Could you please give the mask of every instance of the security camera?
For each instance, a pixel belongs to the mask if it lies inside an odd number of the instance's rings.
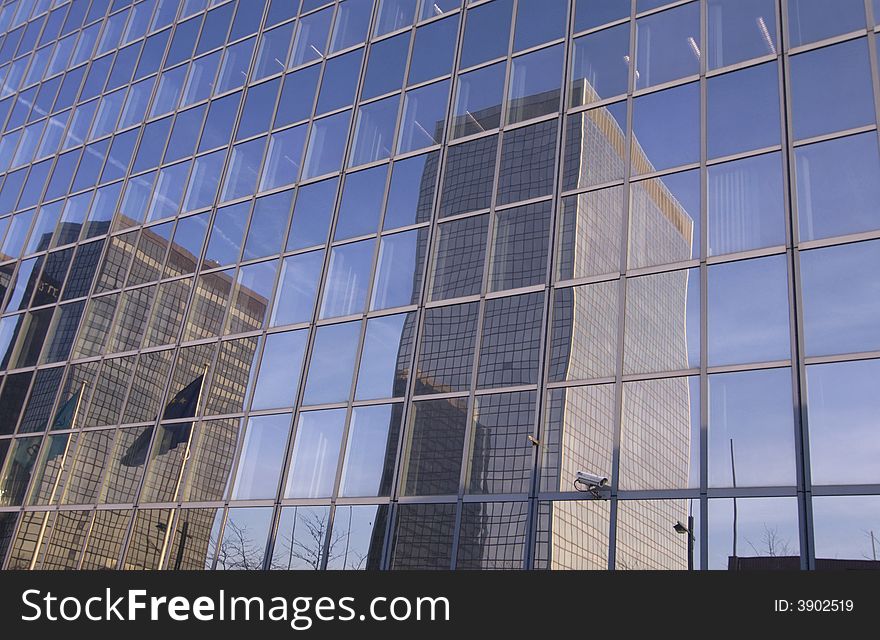
[[[591,488],[601,488],[607,486],[609,481],[607,477],[605,477],[581,471],[576,472],[576,482]]]

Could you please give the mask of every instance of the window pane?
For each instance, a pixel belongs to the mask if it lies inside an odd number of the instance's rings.
[[[455,16],[447,19],[436,21],[421,27],[416,31],[409,73],[408,84],[416,84],[451,73],[455,51],[459,17]],[[423,11],[427,10],[432,3],[425,1],[423,5]],[[439,3],[433,3],[436,8]]]
[[[658,274],[626,279],[626,308],[624,354],[624,373],[629,374],[684,370],[698,368],[700,363],[700,314],[699,293],[700,281],[698,270],[671,271]]]
[[[569,106],[574,107],[626,93],[629,73],[630,27],[628,23],[579,38],[574,40],[574,45]]]
[[[784,360],[790,357],[787,272],[785,255],[710,266],[708,274],[708,360],[710,366],[754,362]]]
[[[629,247],[629,264],[631,268],[684,261],[698,258],[700,254],[700,180],[698,171],[694,170],[639,182],[633,184],[631,191]]]
[[[557,45],[518,57],[513,59],[508,95],[508,103],[507,123],[511,124],[558,111],[562,80],[564,45]]]
[[[721,76],[711,78],[708,83],[708,157],[713,158],[780,144],[780,122],[777,63],[770,63]]]
[[[877,360],[859,361],[809,366],[807,371],[811,474],[813,483],[820,485],[866,484],[878,482],[878,469],[876,464],[877,428],[877,417],[880,408],[874,382],[880,370]]]
[[[544,293],[534,293],[525,295],[487,300],[485,307],[477,382],[479,388],[514,386],[538,383],[542,323],[544,308]]]
[[[529,286],[543,283],[546,278],[552,205],[549,201],[505,210],[496,213],[493,237],[492,259],[490,269],[490,290],[495,291]]]
[[[427,250],[428,229],[419,229],[406,232],[384,236],[381,242],[375,279],[372,295],[371,309],[375,310],[417,304],[420,299],[424,261]]]
[[[659,84],[698,73],[701,53],[700,48],[700,3],[691,3],[680,7],[639,19],[636,24],[636,35],[637,39],[636,56],[635,85],[637,89]]]
[[[331,548],[345,547],[328,559],[327,570],[376,570],[380,568],[383,542],[388,520],[388,505],[374,506],[365,505],[361,506],[337,506],[335,511]]]
[[[328,497],[333,495],[340,449],[345,423],[346,409],[335,409],[325,411],[305,412],[300,414],[285,492],[286,498],[305,498]]]
[[[633,132],[632,161],[634,173],[643,174],[699,161],[699,122],[699,83],[692,83],[636,98],[633,102]]]
[[[432,212],[438,154],[430,154],[395,162],[394,166],[384,222],[384,229],[391,229],[425,221],[430,218]]]
[[[374,318],[368,321],[359,371],[356,399],[372,399],[401,397],[406,394],[409,376],[410,359],[412,352],[412,345],[416,324],[415,313]]]
[[[800,240],[810,240],[880,229],[880,211],[876,205],[880,198],[880,150],[876,136],[873,132],[799,147],[795,151],[799,229]]]
[[[477,397],[473,420],[474,437],[470,455],[467,493],[487,494],[498,493],[528,493],[530,485],[533,462],[533,446],[528,438],[534,431],[536,391],[505,394],[484,395]]]
[[[266,337],[264,350],[253,398],[252,410],[292,407],[295,403],[301,368],[308,335],[307,331],[288,332],[271,334]]]
[[[285,75],[274,123],[275,128],[308,119],[312,112],[321,66],[316,65]]]
[[[880,271],[880,242],[872,241],[805,251],[800,254],[803,292],[804,338],[806,355],[813,356],[880,350],[880,298],[877,294],[876,276]]]
[[[629,17],[632,3],[628,0],[576,0],[574,27],[574,31],[577,32],[592,28],[624,18]]]
[[[298,507],[282,507],[270,569],[316,570],[321,569],[325,558],[324,547],[329,524],[330,506]]]
[[[573,501],[539,502],[537,514],[538,518],[534,568],[541,570],[604,570],[608,568],[610,507],[608,501],[571,500]],[[561,529],[555,523],[566,523],[565,528]],[[609,0],[616,3],[620,0]]]
[[[242,257],[243,261],[278,253],[281,249],[281,244],[287,226],[293,199],[293,191],[289,190],[260,198],[256,200]]]
[[[773,369],[769,370],[713,375],[709,376],[709,487],[791,486],[796,484],[795,454],[795,433],[793,417],[790,369]]]
[[[378,15],[375,35],[379,36],[392,31],[411,25],[413,21],[417,4],[417,0],[380,0],[380,5]]]
[[[481,132],[498,127],[500,123],[506,63],[502,62],[459,76],[453,123],[452,137],[456,138]]]
[[[360,336],[361,322],[349,323],[317,327],[311,358],[303,404],[311,405],[335,402],[343,402],[348,400],[351,390],[351,383]]]
[[[315,251],[288,257],[283,260],[280,279],[275,297],[270,326],[277,326],[309,322],[312,318],[317,290],[320,279],[324,256],[324,251]]]
[[[288,66],[294,67],[322,57],[325,52],[334,8],[330,7],[302,18],[299,22],[298,30]]]
[[[708,255],[715,255],[785,244],[785,214],[783,196],[782,160],[778,152],[728,163],[710,166],[708,170]]]
[[[555,157],[557,142],[558,120],[554,119],[504,133],[498,181],[498,195],[497,204],[507,204],[539,197],[550,194],[553,188],[556,164]]]
[[[330,222],[335,208],[338,179],[332,179],[304,186],[299,189],[287,243],[287,251],[299,249],[326,243],[330,226]]]
[[[756,568],[798,570],[800,566],[800,555],[797,498],[776,498],[711,499],[708,506],[709,554],[709,569],[720,570],[736,570]]]
[[[332,58],[326,63],[316,110],[316,115],[320,115],[339,108],[351,105],[354,101],[363,54],[363,48],[353,52]]]
[[[280,83],[280,79],[276,79],[248,88],[237,129],[235,139],[239,140],[268,131],[271,125]]]
[[[305,158],[303,178],[310,178],[337,171],[341,167],[351,113],[346,111],[316,121],[313,123],[308,147]]]
[[[790,57],[792,125],[795,139],[803,139],[875,123],[875,116],[870,69],[866,39],[859,39]],[[846,100],[840,100],[839,96],[846,96]]]
[[[528,510],[525,502],[493,502],[491,503],[466,503],[462,506],[461,529],[456,564],[456,569],[509,570],[523,569],[524,553],[528,523]]]
[[[335,52],[363,42],[366,38],[372,11],[372,2],[365,2],[361,0],[347,0],[340,3],[337,14],[330,46],[330,51]]]
[[[184,212],[193,211],[214,204],[226,154],[225,150],[221,150],[195,159],[183,206]]]
[[[245,202],[218,209],[212,225],[211,235],[205,257],[206,266],[220,266],[236,262],[238,258],[246,227],[251,203]]]
[[[321,319],[349,315],[363,312],[366,302],[367,291],[370,283],[370,275],[375,245],[375,240],[371,239],[346,245],[334,247],[331,251],[330,261],[324,287],[324,294],[321,307]]]
[[[562,179],[563,190],[581,189],[623,179],[625,174],[625,159],[623,151],[627,126],[626,118],[627,112],[626,101],[570,115],[566,119],[564,165]]]
[[[550,381],[581,380],[614,375],[616,370],[617,318],[619,287],[617,280],[585,286],[556,290],[551,328],[549,375]]]
[[[475,347],[479,304],[475,303],[426,309],[422,339],[416,371],[416,394],[442,393],[467,390],[470,386]]]
[[[709,0],[708,5],[709,69],[732,65],[753,58],[765,55],[777,55],[776,3],[774,0]]]
[[[838,0],[831,4],[817,0],[790,0],[788,8],[788,23],[789,31],[788,36],[793,47],[837,35],[865,28],[865,10],[864,3],[857,0]]]
[[[872,569],[876,567],[876,536],[875,529],[880,507],[878,496],[844,496],[826,497],[813,497],[812,506],[814,525],[816,563],[817,569],[854,569],[859,568]]]
[[[360,100],[364,100],[399,90],[402,86],[409,48],[410,34],[404,33],[397,36],[371,44]],[[356,78],[353,84],[358,84]]]
[[[350,166],[355,166],[389,157],[392,152],[394,141],[394,133],[400,96],[396,95],[385,99],[362,106],[358,109],[357,122],[355,128],[353,148],[351,152]]]
[[[229,508],[222,541],[217,552],[216,570],[259,570],[263,568],[266,546],[270,531],[273,509],[268,506],[258,508]]]
[[[252,79],[259,79],[285,70],[288,50],[292,36],[295,23],[289,23],[282,26],[263,33],[257,55],[257,60],[252,75]]]
[[[687,522],[688,515],[693,512],[693,508],[686,499],[671,500],[631,500],[621,501],[618,508],[615,563],[614,568],[618,570],[687,570],[689,561],[687,537],[677,533],[673,526],[677,522]]]
[[[4,506],[12,506],[21,505],[37,459],[41,437],[19,438],[14,440],[8,454],[9,461],[3,474],[0,478],[0,503]]]
[[[265,137],[257,139],[234,146],[231,151],[231,158],[228,165],[223,190],[221,194],[221,201],[226,201],[254,194],[266,141]]]
[[[488,230],[489,216],[484,215],[465,218],[441,225],[438,230],[439,236],[436,246],[431,281],[431,300],[437,300],[477,294],[481,292]]]
[[[564,35],[566,23],[568,4],[567,0],[519,0],[517,7],[516,24],[514,34],[514,51],[518,51],[560,38]]]
[[[347,174],[344,182],[341,201],[335,229],[335,241],[377,232],[384,197],[387,173],[389,165],[385,165],[353,173]]]
[[[460,68],[466,68],[507,54],[508,50],[509,34],[512,12],[513,0],[493,0],[495,1],[468,10],[461,53]]]
[[[404,466],[406,473],[403,490],[404,495],[441,495],[456,494],[459,488],[463,447],[467,422],[467,402],[463,399],[456,398],[414,403]]]
[[[267,191],[278,187],[292,184],[298,180],[302,163],[301,159],[305,143],[306,131],[306,126],[303,125],[272,134],[270,138],[268,151],[258,191]]]
[[[622,186],[609,189],[599,190],[563,198],[561,202],[559,230],[559,246],[557,250],[557,279],[562,280],[616,272],[620,269],[620,255],[623,226],[624,191]]]
[[[446,217],[490,207],[494,179],[498,136],[490,136],[453,146],[447,152],[446,168],[442,190],[440,217]]]
[[[397,512],[390,569],[399,570],[448,570],[451,566],[452,542],[454,537],[456,504],[401,504]]]
[[[254,417],[249,419],[240,457],[232,496],[233,500],[258,499],[275,499],[290,428],[290,413],[278,415]]]
[[[403,153],[438,144],[442,141],[446,123],[446,114],[449,86],[449,81],[444,81],[413,90],[406,93],[404,110],[400,131],[397,153]]]
[[[626,490],[649,490],[691,488],[700,487],[700,421],[699,378],[671,378],[625,383],[623,390],[623,410],[621,431],[619,487]]]
[[[232,89],[240,87],[244,84],[247,77],[254,48],[255,38],[250,39],[234,44],[225,50],[217,83],[214,89],[214,96]]]

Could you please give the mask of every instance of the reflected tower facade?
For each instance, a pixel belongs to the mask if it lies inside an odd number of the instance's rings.
[[[880,478],[873,458],[880,315],[877,292],[880,186],[876,2],[749,0],[3,0],[0,4],[0,564],[8,569],[719,569],[875,567],[870,531],[880,531]],[[573,484],[578,470],[609,477],[598,499]]]

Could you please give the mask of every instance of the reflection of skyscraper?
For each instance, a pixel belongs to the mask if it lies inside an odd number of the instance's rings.
[[[629,448],[635,461],[626,468],[630,483],[650,487],[650,479],[665,476],[671,487],[687,487],[691,440],[690,394],[687,379],[675,378],[658,385],[625,386],[622,424],[637,436],[622,433],[620,446]],[[561,290],[556,298],[551,367],[562,380],[595,377],[603,368],[602,362],[616,352],[619,287],[599,285]],[[546,435],[558,450],[555,489],[568,491],[578,469],[610,475],[614,397],[600,391],[560,390],[555,408],[557,429]],[[692,256],[694,221],[660,179],[632,183],[629,206],[628,263],[638,265],[687,260]],[[680,271],[658,278],[644,305],[627,306],[627,323],[649,322],[657,329],[640,333],[648,338],[634,350],[642,371],[662,370],[674,362],[672,369],[688,369],[686,316],[688,271]],[[607,183],[624,173],[627,149],[625,131],[609,106],[572,115],[567,128],[564,182],[569,189]],[[621,243],[613,212],[624,205],[614,187],[592,194],[572,196],[577,210],[565,213],[561,232],[571,238],[566,259],[572,275],[617,273]],[[619,568],[685,568],[688,562],[679,539],[656,540],[652,532],[667,529],[677,521],[687,521],[680,500],[645,503],[628,520],[618,516],[617,547],[627,546],[652,566]],[[582,521],[575,514],[584,508],[557,502],[551,508],[549,527],[550,567],[596,567],[594,547],[587,539],[603,526],[592,514]],[[631,163],[637,173],[650,173],[653,169],[636,141],[632,148]],[[593,93],[586,81],[581,88],[585,93]]]
[[[180,349],[173,371],[169,371],[172,350],[108,359],[98,371],[82,380],[70,375],[60,405],[81,388],[85,391],[77,416],[77,427],[117,423],[122,401],[126,399],[124,423],[150,420],[182,418],[196,414],[195,401],[212,404],[211,414],[222,414],[229,403],[243,402],[251,376],[250,370],[258,344],[256,338],[224,342],[208,383],[202,384],[206,366],[213,358],[210,345]],[[53,503],[116,502],[136,496],[143,481],[141,502],[169,502],[180,477],[190,426],[190,422],[171,422],[160,426],[84,432],[73,436],[67,457],[44,453],[39,465],[40,478],[62,478]],[[169,282],[164,295],[156,295],[165,283],[132,290],[131,305],[117,304],[115,332],[110,340],[140,340],[151,317],[154,336],[176,336],[185,322],[194,335],[213,335],[224,322],[260,327],[270,302],[265,296],[236,284],[227,272],[209,274],[195,289],[194,310],[186,320],[182,313],[194,279]],[[130,518],[114,518],[109,511],[96,511],[94,517],[88,512],[70,512],[83,517],[74,524],[66,512],[37,514],[22,521],[8,561],[8,568],[26,568],[36,561],[35,568],[93,568],[117,568],[114,553],[125,538]],[[143,230],[137,245],[110,245],[102,269],[127,268],[129,282],[156,279],[163,271],[190,273],[198,262],[198,256],[150,229]],[[218,482],[229,474],[235,457],[238,424],[219,429],[215,421],[195,427],[186,490],[188,499],[198,499],[198,487],[209,483],[216,494]],[[209,551],[214,509],[179,510],[172,527],[166,561],[171,566],[180,563],[182,568],[203,568]],[[164,543],[170,513],[169,509],[137,511],[134,527],[145,528],[119,568],[156,568]],[[108,331],[82,331],[77,348],[83,353],[101,353],[108,341]],[[174,403],[183,393],[191,404],[184,414],[160,410],[159,399],[169,376],[172,381],[167,403]],[[39,482],[32,490],[34,503],[48,503],[50,486]],[[134,338],[119,335],[119,331],[134,332]],[[39,541],[41,557],[32,558]],[[183,441],[171,442],[184,429]]]

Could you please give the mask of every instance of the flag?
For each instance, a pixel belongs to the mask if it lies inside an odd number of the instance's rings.
[[[69,429],[73,427],[80,398],[84,387],[80,385],[80,388],[66,401],[59,407],[52,425],[52,430]]]
[[[130,467],[138,467],[144,464],[152,435],[152,428],[144,428],[142,432],[128,448],[120,461],[123,466]]]
[[[161,418],[166,420],[191,417],[195,416],[203,382],[204,375],[200,375],[182,390],[176,394],[166,407]]]
[[[195,416],[203,382],[204,375],[201,375],[176,394],[167,405],[162,415],[163,420],[191,417]],[[142,465],[146,460],[152,433],[152,429],[146,429],[129,447],[120,462],[125,466],[134,467]],[[165,436],[159,444],[159,454],[165,453],[181,444],[188,442],[191,423],[171,425],[165,428]]]

